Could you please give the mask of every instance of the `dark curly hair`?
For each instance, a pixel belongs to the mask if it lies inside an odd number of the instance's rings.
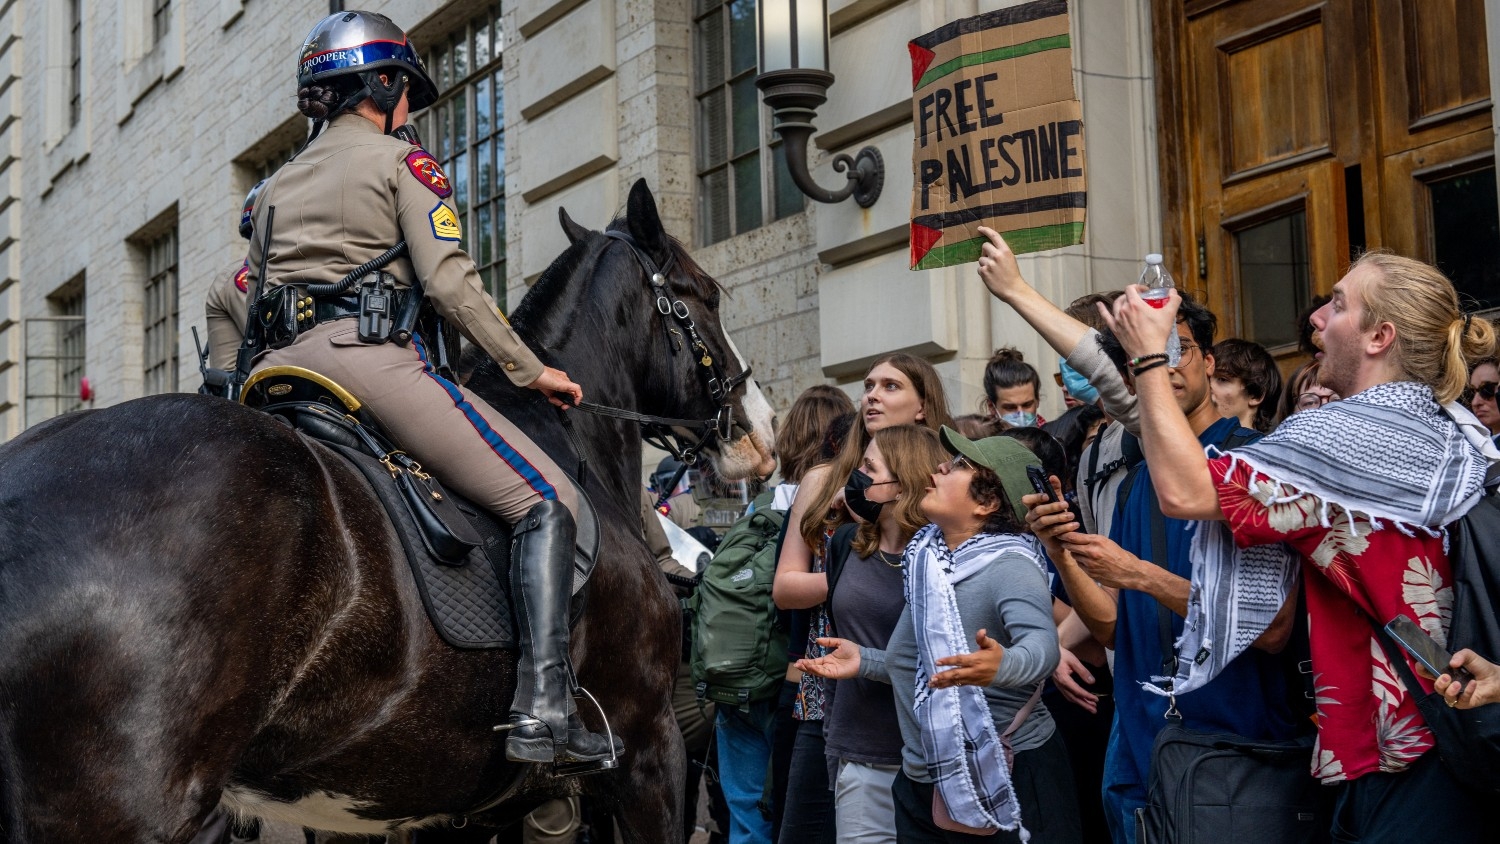
[[[1208,308],[1194,300],[1187,291],[1179,290],[1182,300],[1177,316],[1178,323],[1186,323],[1195,342],[1203,354],[1211,356],[1217,327],[1217,318]],[[1100,332],[1100,346],[1122,374],[1128,373],[1128,357],[1118,340],[1108,328]]]
[[[1017,518],[1015,509],[1007,495],[998,476],[989,468],[973,463],[973,472],[968,491],[971,498],[982,506],[997,505],[997,509],[986,518],[980,530],[984,533],[1001,534],[1023,534],[1029,532],[1025,523]]]

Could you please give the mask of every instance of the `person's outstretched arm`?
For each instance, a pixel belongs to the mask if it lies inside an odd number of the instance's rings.
[[[987,227],[978,227],[989,242],[983,245],[979,265],[979,275],[992,295],[1010,307],[1041,335],[1046,342],[1099,390],[1104,410],[1133,433],[1139,433],[1135,398],[1125,386],[1123,378],[1100,346],[1098,331],[1072,317],[1033,288],[1022,276],[1016,257],[999,233]]]

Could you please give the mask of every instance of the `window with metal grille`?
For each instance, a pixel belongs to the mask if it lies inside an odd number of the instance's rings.
[[[696,115],[695,120],[700,238],[707,245],[802,211],[806,203],[784,163],[782,142],[770,139],[769,122],[754,82],[757,71],[756,0],[695,0],[694,34]]]
[[[82,23],[81,6],[82,0],[69,0],[68,109],[68,127],[77,125],[81,117],[81,88],[82,84],[81,63],[82,50],[81,43],[81,33]]]
[[[48,297],[50,315],[26,319],[24,324],[25,396],[24,423],[28,426],[83,407],[80,390],[86,358],[85,288],[83,276],[79,276]]]
[[[276,149],[256,164],[254,170],[256,182],[269,178],[299,150],[305,141],[305,136],[292,141]]]
[[[147,247],[147,279],[144,291],[144,388],[147,395],[175,391],[178,387],[178,264],[177,232],[175,224],[170,231],[152,240]]]
[[[83,407],[80,389],[85,370],[87,325],[85,320],[86,290],[84,281],[82,276],[69,286],[68,292],[53,296],[55,314],[68,320],[60,324],[61,335],[59,343],[59,376],[60,392],[66,399],[65,412]]]
[[[159,44],[170,30],[172,11],[172,0],[153,0],[152,25],[152,46]]]
[[[452,199],[462,224],[464,249],[472,256],[488,290],[503,307],[506,283],[505,152],[502,68],[503,39],[499,3],[488,11],[475,17],[432,48],[425,60],[438,88],[440,100],[418,117],[418,129],[427,150],[436,158],[453,185]]]

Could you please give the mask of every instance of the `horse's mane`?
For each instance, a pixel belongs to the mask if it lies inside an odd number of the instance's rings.
[[[545,306],[564,293],[570,281],[589,259],[597,260],[598,255],[610,242],[596,235],[571,244],[544,271],[509,317],[512,324],[529,344],[545,329]],[[712,307],[716,307],[720,296],[724,293],[723,287],[694,260],[682,242],[669,234],[664,234],[669,251],[681,273],[673,273],[672,283],[686,283],[690,294],[701,298]],[[605,230],[627,231],[625,217],[621,214],[612,220]],[[577,323],[572,319],[567,319],[563,331],[570,331]]]
[[[509,317],[516,330],[531,339],[530,329],[538,316],[537,310],[561,294],[567,283],[579,269],[589,251],[593,238],[570,244],[543,272]]]

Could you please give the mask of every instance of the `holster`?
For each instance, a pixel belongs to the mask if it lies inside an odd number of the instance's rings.
[[[289,345],[295,341],[299,333],[310,328],[315,324],[313,312],[313,300],[304,294],[301,289],[290,285],[275,286],[262,294],[256,303],[257,325],[260,349],[278,349]]]

